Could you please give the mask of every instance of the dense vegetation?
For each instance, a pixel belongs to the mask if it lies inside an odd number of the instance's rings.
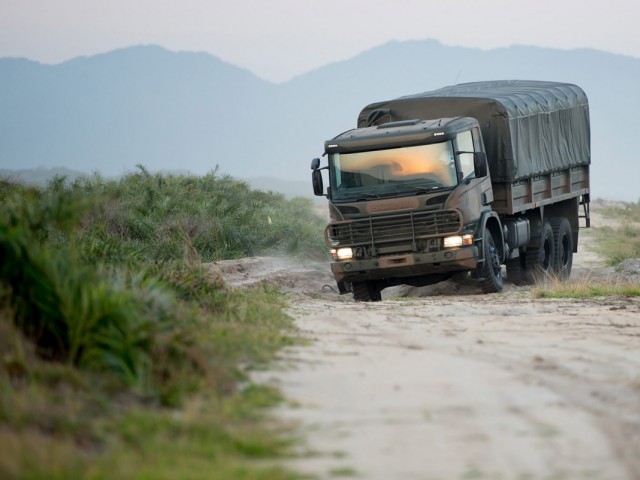
[[[276,252],[305,256],[322,256],[321,221],[304,199],[286,200],[283,196],[249,189],[244,183],[212,173],[203,177],[152,175],[140,166],[138,172],[112,182],[97,176],[70,181],[57,177],[45,188],[26,187],[8,182],[0,182],[0,424],[0,478],[15,478],[292,478],[277,466],[257,466],[253,460],[273,457],[287,452],[285,437],[259,423],[261,408],[278,402],[277,392],[247,383],[246,370],[267,361],[279,348],[292,342],[290,320],[282,313],[280,297],[267,287],[253,292],[235,292],[203,268],[202,262]]]

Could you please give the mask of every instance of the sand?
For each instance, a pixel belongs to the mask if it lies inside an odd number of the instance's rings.
[[[350,477],[368,479],[640,479],[640,298],[609,297],[586,300],[536,298],[531,287],[517,287],[507,282],[504,293],[485,295],[466,277],[423,288],[397,287],[383,291],[383,302],[355,303],[347,296],[338,296],[327,264],[263,257],[209,265],[220,272],[229,284],[244,287],[267,281],[277,285],[291,296],[289,311],[301,335],[309,340],[307,345],[287,348],[270,371],[254,373],[256,381],[275,384],[288,400],[273,412],[275,417],[294,426],[294,433],[302,438],[298,454],[287,463],[291,468],[323,478]],[[582,230],[572,276],[586,282],[613,275],[593,249],[592,231]],[[631,261],[628,276],[633,281],[638,262]]]

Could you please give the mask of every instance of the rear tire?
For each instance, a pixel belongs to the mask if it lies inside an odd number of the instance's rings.
[[[381,290],[375,282],[371,281],[363,281],[361,282],[352,282],[353,297],[355,301],[362,302],[381,301]]]
[[[525,263],[527,271],[530,272],[532,282],[539,279],[545,279],[554,272],[555,256],[555,246],[553,230],[549,222],[545,221],[541,230],[539,240],[539,247],[535,248],[528,248],[525,254]]]
[[[500,252],[496,246],[494,239],[489,230],[487,228],[484,233],[484,261],[482,265],[481,272],[483,279],[481,283],[481,288],[484,293],[497,293],[502,291],[504,284],[504,280],[502,275],[501,258]]]
[[[551,218],[550,222],[553,232],[555,248],[554,255],[554,263],[553,268],[554,272],[560,280],[565,280],[569,278],[571,272],[573,256],[573,242],[571,226],[567,218],[563,217]]]

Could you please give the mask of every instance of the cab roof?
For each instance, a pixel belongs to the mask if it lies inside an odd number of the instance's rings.
[[[410,146],[414,145],[441,142],[453,138],[458,132],[467,130],[478,123],[475,119],[468,117],[455,117],[453,118],[442,118],[429,120],[413,119],[383,123],[379,125],[349,130],[325,142],[325,153],[342,153]]]

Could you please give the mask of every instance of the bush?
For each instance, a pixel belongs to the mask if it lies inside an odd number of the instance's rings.
[[[311,210],[311,200],[300,198],[288,201],[283,195],[249,189],[247,184],[227,176],[219,177],[213,172],[201,177],[151,175],[143,169],[138,173],[129,175],[117,182],[108,182],[85,179],[77,180],[68,187],[73,195],[93,190],[98,183],[99,193],[108,197],[109,202],[94,210],[84,220],[85,237],[93,243],[84,246],[93,255],[102,255],[105,259],[116,260],[113,245],[105,244],[108,238],[117,238],[120,242],[124,261],[133,255],[141,261],[152,262],[181,258],[186,237],[205,262],[250,256],[266,253],[285,253],[309,257],[323,258],[326,251],[322,238],[323,220]]]
[[[246,468],[242,459],[282,454],[287,444],[256,424],[256,410],[277,401],[278,396],[269,390],[239,387],[246,379],[246,369],[269,360],[279,348],[294,341],[286,333],[292,322],[283,312],[279,297],[269,290],[245,292],[231,290],[201,267],[204,261],[283,251],[306,256],[322,255],[321,222],[304,199],[288,201],[281,195],[250,190],[245,183],[212,174],[200,178],[153,175],[143,169],[118,181],[106,181],[97,175],[68,182],[60,176],[42,190],[0,181],[0,356],[0,418],[3,423],[0,447],[14,453],[0,459],[0,478],[112,478],[114,464],[126,478],[209,478],[212,471],[225,478],[292,478],[279,468]],[[185,407],[201,402],[198,415],[183,415]],[[148,443],[154,452],[135,449]],[[160,451],[162,459],[152,457]]]
[[[313,254],[320,234],[319,221],[305,200],[288,201],[280,195],[250,190],[245,183],[212,174],[200,178],[151,175],[142,167],[140,172],[109,183],[97,176],[68,183],[57,177],[43,190],[4,184],[1,193],[4,205],[0,218],[0,253],[4,260],[0,268],[0,281],[8,286],[15,322],[34,343],[41,357],[70,363],[80,367],[111,372],[126,384],[148,392],[164,392],[169,378],[176,382],[169,395],[159,393],[162,401],[178,402],[177,392],[192,384],[199,375],[219,379],[218,390],[228,390],[234,376],[233,363],[263,356],[261,350],[279,335],[283,315],[262,298],[250,299],[240,293],[227,291],[219,279],[213,279],[201,269],[201,261],[250,255],[269,250]],[[225,352],[224,375],[217,366],[212,376],[195,335],[196,330],[217,341],[215,348]],[[246,346],[241,339],[247,330],[236,325],[249,319],[256,327],[262,320],[267,317],[277,328],[269,327],[273,339],[263,338],[253,344],[255,330]]]

